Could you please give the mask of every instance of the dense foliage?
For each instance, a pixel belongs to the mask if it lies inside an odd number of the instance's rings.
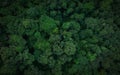
[[[120,9],[119,11],[120,4],[120,0],[14,0],[8,1],[10,0],[1,0],[0,3],[0,75],[119,75],[120,73],[120,36]]]

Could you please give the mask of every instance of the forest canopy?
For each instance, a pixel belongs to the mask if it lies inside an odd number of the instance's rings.
[[[0,0],[0,75],[119,75],[120,73],[120,36],[120,0],[9,0]]]

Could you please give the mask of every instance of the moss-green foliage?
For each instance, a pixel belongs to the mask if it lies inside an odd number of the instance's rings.
[[[40,25],[41,23],[40,28],[46,32],[50,33],[51,31],[52,33],[53,29],[54,31],[57,26],[56,21],[53,19],[45,15],[42,15],[39,20],[40,20]]]
[[[108,0],[101,0],[103,1],[95,0],[15,0],[1,0],[0,9],[0,75],[119,75],[120,49],[120,33],[119,20],[118,22],[119,16],[119,10],[118,6],[114,10],[115,3],[120,1]]]

